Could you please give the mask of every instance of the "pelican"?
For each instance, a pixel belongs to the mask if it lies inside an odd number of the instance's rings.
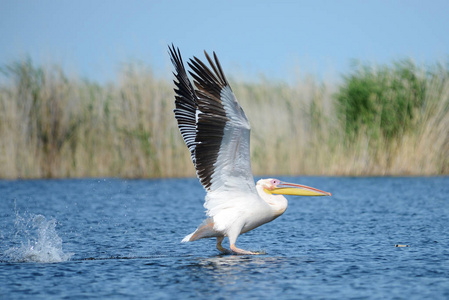
[[[197,176],[207,193],[205,199],[206,218],[196,230],[184,238],[181,242],[190,242],[205,238],[216,238],[216,247],[220,252],[234,254],[252,255],[261,253],[244,250],[236,247],[236,241],[239,235],[254,229],[277,218],[285,212],[288,204],[287,200],[283,195],[314,196],[331,196],[331,194],[308,186],[283,182],[277,179],[261,179],[255,184],[251,169],[250,154],[250,124],[243,110],[239,104],[223,72],[216,54],[213,53],[214,61],[204,52],[210,68],[195,56],[188,64],[192,71],[188,71],[194,80],[195,89],[189,79],[179,49],[172,44],[169,48],[169,55],[174,66],[175,100],[174,114],[184,141],[190,152]],[[230,250],[223,247],[222,242],[225,237],[229,238]]]

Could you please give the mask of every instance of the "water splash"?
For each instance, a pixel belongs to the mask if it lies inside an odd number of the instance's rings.
[[[48,220],[43,215],[25,214],[23,217],[16,213],[16,218],[14,225],[16,231],[12,243],[18,245],[12,247],[5,251],[4,255],[6,259],[4,260],[11,262],[35,262],[46,263],[61,262],[69,260],[74,253],[64,253],[62,249],[62,240],[58,235],[56,231],[56,220],[52,219]]]

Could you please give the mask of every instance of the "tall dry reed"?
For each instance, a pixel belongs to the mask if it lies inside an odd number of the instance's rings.
[[[194,176],[194,170],[187,150],[178,131],[172,110],[174,95],[172,82],[156,78],[148,68],[130,64],[122,70],[114,83],[102,85],[68,76],[57,66],[36,67],[28,59],[2,67],[3,80],[0,89],[0,178],[83,177],[171,177]],[[425,102],[414,110],[413,129],[392,138],[374,138],[361,126],[353,139],[347,139],[347,132],[336,113],[336,94],[340,88],[310,78],[300,79],[293,85],[261,79],[258,83],[231,82],[233,90],[246,112],[252,127],[251,151],[253,171],[258,175],[276,174],[293,175],[432,175],[449,174],[449,75],[444,67],[438,75],[426,81]]]

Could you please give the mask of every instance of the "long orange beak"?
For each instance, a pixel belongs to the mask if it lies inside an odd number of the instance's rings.
[[[265,192],[272,194],[292,195],[301,196],[331,196],[332,194],[315,188],[303,185],[290,183],[281,182],[281,183],[271,190],[265,189]]]

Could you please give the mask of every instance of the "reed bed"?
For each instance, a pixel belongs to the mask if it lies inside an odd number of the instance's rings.
[[[397,111],[387,104],[396,101],[408,101],[417,88],[404,78],[398,77],[395,66],[362,71],[356,70],[345,78],[339,87],[309,77],[298,79],[295,85],[261,79],[254,83],[231,81],[231,86],[250,120],[252,128],[251,152],[253,172],[257,175],[435,175],[449,174],[449,68],[437,65],[427,71],[412,64],[405,68],[417,77],[421,88],[419,98],[409,108],[407,116],[397,115],[382,117],[382,111]],[[195,172],[188,152],[178,131],[173,113],[174,103],[173,83],[156,77],[149,68],[131,64],[124,68],[113,83],[101,85],[78,78],[68,77],[59,66],[37,67],[28,59],[3,66],[0,90],[0,178],[124,177],[129,178],[172,177],[194,176]],[[343,105],[357,106],[361,100],[344,100],[352,79],[362,79],[364,75],[378,79],[360,83],[366,88],[378,84],[378,89],[388,91],[384,94],[374,91],[366,93],[374,105],[368,121],[363,118],[348,127],[350,113]],[[384,88],[398,85],[396,81],[402,82],[399,89]],[[392,127],[387,123],[403,117]],[[387,132],[383,127],[395,129]]]

